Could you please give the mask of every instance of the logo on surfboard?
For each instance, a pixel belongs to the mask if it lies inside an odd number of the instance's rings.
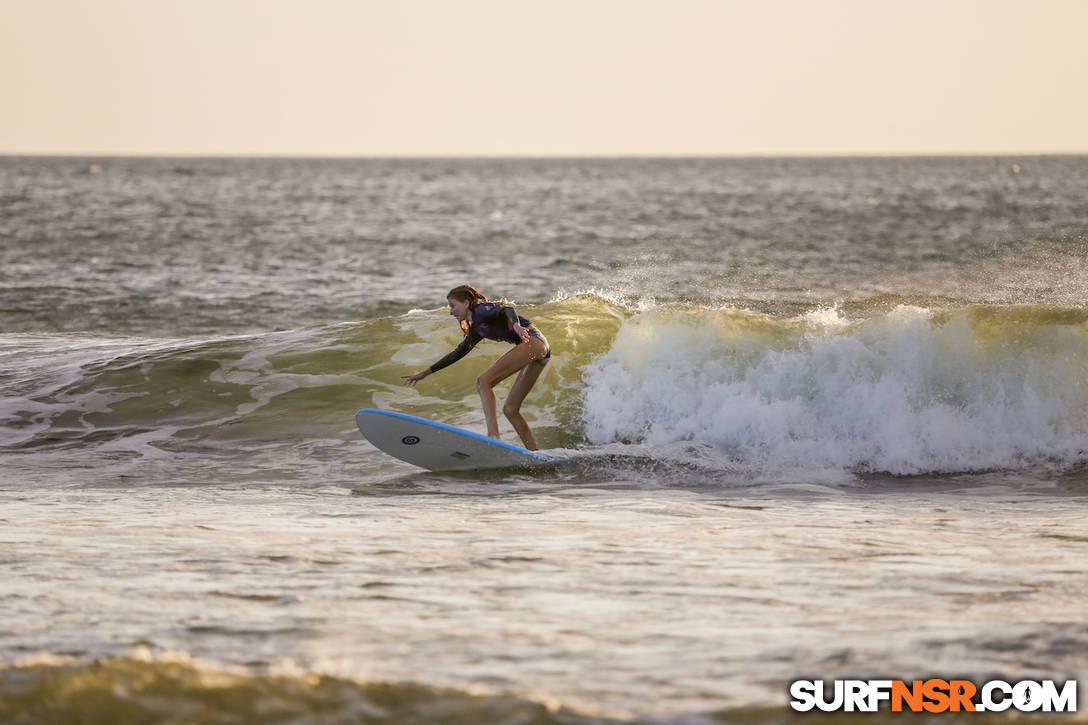
[[[415,445],[419,443],[421,439],[418,436],[410,435],[402,438],[401,442],[406,445]]]

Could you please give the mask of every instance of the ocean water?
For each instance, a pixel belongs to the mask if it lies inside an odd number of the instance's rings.
[[[1088,156],[1011,158],[426,160],[0,158],[0,721],[7,723],[614,723],[790,722],[789,681],[844,678],[1088,679]],[[412,390],[399,381],[450,351],[460,334],[444,308],[445,291],[466,281],[512,303],[548,335],[554,358],[522,408],[541,445],[568,463],[553,470],[436,474],[378,453],[354,428],[355,409],[379,406],[485,431],[474,380],[505,348],[492,342]]]

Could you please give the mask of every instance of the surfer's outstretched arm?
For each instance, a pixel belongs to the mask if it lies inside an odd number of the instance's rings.
[[[412,386],[429,375],[453,364],[461,359],[471,351],[475,346],[479,342],[480,338],[472,334],[467,334],[456,348],[438,361],[424,370],[414,374],[402,376],[408,386]]]

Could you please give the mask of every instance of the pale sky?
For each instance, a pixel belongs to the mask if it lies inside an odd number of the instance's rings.
[[[432,0],[0,0],[0,153],[363,156],[522,156],[1088,152],[1088,0]]]

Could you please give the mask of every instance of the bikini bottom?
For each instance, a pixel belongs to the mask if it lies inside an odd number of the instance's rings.
[[[531,336],[543,342],[546,348],[546,353],[540,360],[548,360],[551,356],[551,350],[546,339],[538,329],[534,327],[528,327],[527,330]]]

